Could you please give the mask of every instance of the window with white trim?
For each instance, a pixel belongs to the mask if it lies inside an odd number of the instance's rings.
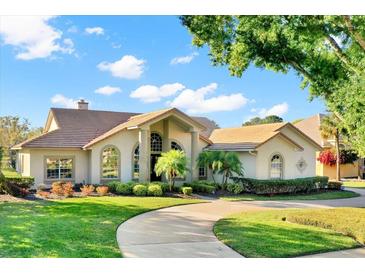
[[[119,178],[119,152],[117,148],[113,146],[108,146],[102,151],[101,162],[102,167],[101,170],[101,178],[104,179],[114,179]]]
[[[270,178],[273,179],[282,179],[283,177],[283,160],[281,155],[277,154],[276,154],[272,156],[270,163]]]
[[[58,180],[69,179],[73,179],[73,170],[74,168],[73,163],[73,158],[61,157],[48,157],[50,158],[46,158],[46,179],[49,180]]]

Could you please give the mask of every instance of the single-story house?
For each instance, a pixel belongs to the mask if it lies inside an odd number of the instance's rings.
[[[83,183],[99,184],[110,180],[131,181],[158,181],[162,179],[154,173],[154,166],[161,153],[172,149],[179,149],[185,151],[190,163],[190,172],[180,181],[187,181],[210,178],[206,167],[196,168],[196,159],[202,150],[234,151],[238,153],[244,167],[246,177],[265,179],[272,178],[290,178],[314,176],[316,171],[316,152],[322,148],[309,137],[290,123],[280,123],[220,129],[215,122],[203,117],[190,116],[175,108],[166,109],[145,113],[114,112],[108,111],[89,110],[87,101],[81,100],[78,104],[78,109],[51,108],[42,135],[18,144],[12,148],[17,151],[17,169],[23,176],[34,176],[36,185],[47,184],[61,180]]]
[[[321,146],[323,150],[329,149],[333,149],[335,146],[335,142],[334,138],[330,139],[326,139],[321,136],[321,132],[320,127],[323,119],[326,115],[318,113],[310,117],[304,119],[296,123],[295,122],[295,126],[315,141]],[[340,165],[341,175],[342,178],[361,178],[365,179],[365,160],[364,158],[352,163],[342,164]],[[316,174],[319,176],[327,176],[331,179],[336,179],[336,165],[331,166],[322,164],[317,159],[316,166]],[[351,149],[348,146],[340,141],[340,145],[342,149]],[[318,151],[316,159],[319,155]]]

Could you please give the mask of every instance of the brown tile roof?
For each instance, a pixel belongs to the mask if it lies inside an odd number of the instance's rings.
[[[200,132],[200,134],[206,138],[209,138],[214,129],[218,129],[219,127],[216,123],[216,122],[205,117],[193,116],[191,117],[196,120],[200,123],[206,127],[206,130]]]
[[[89,147],[98,142],[119,132],[125,129],[137,127],[142,126],[147,123],[159,118],[165,114],[176,113],[180,114],[184,116],[203,130],[206,130],[205,126],[201,124],[196,120],[175,108],[167,108],[169,109],[164,109],[152,112],[137,115],[133,116],[127,121],[113,128],[101,135],[91,141],[83,146],[85,148]]]
[[[273,123],[271,124],[255,125],[249,126],[245,126],[234,128],[215,129],[210,136],[210,140],[214,143],[223,143],[227,144],[231,143],[249,143],[258,145],[264,142],[278,133],[277,130],[284,126],[287,123]]]
[[[279,136],[292,144],[300,149],[304,149],[302,147],[280,131],[285,127],[289,127],[293,129],[310,142],[318,148],[320,149],[320,146],[312,139],[297,128],[292,125],[293,124],[282,122],[284,123],[276,123],[257,125],[237,127],[238,128],[234,128],[214,129],[210,137],[211,142],[212,141],[213,145],[209,146],[208,149],[215,150],[251,150],[256,148],[265,143],[274,137]]]
[[[51,109],[59,127],[59,129],[45,133],[40,136],[24,142],[13,147],[15,149],[23,147],[34,148],[81,148],[90,141],[116,126],[128,120],[132,116],[137,115],[140,113],[117,112],[106,111],[86,110],[71,109],[51,108]]]
[[[137,113],[89,110],[88,110],[51,108],[50,112],[52,112],[59,128],[53,131],[48,132],[37,137],[15,145],[12,149],[18,149],[23,147],[32,148],[82,148],[88,144],[96,142],[125,128],[132,127],[143,124],[169,111],[179,111],[175,109],[166,109],[143,114]],[[202,123],[202,116],[198,119],[186,116],[202,128],[204,133],[212,130],[205,126],[208,122]],[[211,127],[214,122],[212,122],[208,125]],[[202,137],[206,139],[208,137],[204,135]]]
[[[317,114],[313,116],[312,116],[294,124],[294,126],[298,128],[300,130],[307,135],[322,147],[324,146],[324,141],[322,137],[321,136],[320,129],[321,121],[325,115],[321,114]]]

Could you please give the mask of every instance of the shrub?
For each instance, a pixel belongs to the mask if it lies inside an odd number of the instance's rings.
[[[63,195],[63,188],[62,186],[63,182],[54,182],[53,184],[52,182],[51,192],[56,195],[60,195],[59,196]]]
[[[140,184],[138,184],[133,187],[133,194],[137,196],[146,196],[147,194],[147,186]]]
[[[52,185],[51,192],[56,195],[61,196],[70,197],[74,194],[73,185],[71,182],[53,182]]]
[[[109,190],[108,186],[99,186],[96,188],[96,192],[101,196],[103,196],[107,195],[107,194]]]
[[[112,182],[108,182],[107,185],[109,188],[109,192],[113,193],[117,193],[116,190],[117,186],[122,183],[118,181],[110,181]]]
[[[165,193],[169,191],[169,187],[168,183],[160,182],[152,182],[149,184],[155,184],[160,186],[163,193]]]
[[[249,178],[235,177],[232,178],[235,183],[242,183],[243,191],[256,194],[274,194],[297,193],[302,193],[300,192],[308,193],[319,189],[323,189],[327,188],[328,184],[328,177],[324,176],[315,176],[317,177],[298,178],[294,179],[282,180],[277,179],[271,180],[261,180]]]
[[[150,184],[148,187],[148,195],[151,196],[162,196],[163,194],[163,192],[161,186],[157,184]]]
[[[216,186],[206,184],[205,181],[197,181],[199,182],[185,183],[182,185],[185,187],[191,187],[193,191],[194,192],[201,193],[214,194],[217,188]]]
[[[85,196],[89,196],[93,191],[94,193],[95,187],[92,185],[83,185],[80,189],[82,194]]]
[[[64,196],[69,197],[73,196],[74,191],[73,188],[73,184],[71,182],[67,182],[63,184],[63,190]]]
[[[132,194],[132,188],[133,188],[131,184],[123,183],[119,183],[116,185],[116,189],[115,193],[121,195],[128,195]]]
[[[182,193],[185,195],[189,195],[190,196],[192,194],[193,190],[191,187],[182,187]]]
[[[343,186],[342,182],[336,181],[329,181],[328,184],[328,189],[335,190],[341,190],[342,188],[342,184]]]
[[[4,192],[9,194],[13,196],[25,197],[29,192],[29,188],[34,184],[34,178],[32,177],[23,177],[17,174],[15,175],[6,175],[6,176],[0,172],[0,193]]]
[[[239,194],[243,192],[244,192],[244,188],[242,184],[243,183],[228,183],[227,186],[227,191],[234,194]]]

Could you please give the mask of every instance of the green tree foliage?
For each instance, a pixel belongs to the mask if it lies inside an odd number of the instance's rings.
[[[284,73],[294,69],[302,79],[301,88],[309,87],[311,97],[318,96],[324,99],[330,109],[340,120],[344,127],[346,127],[355,143],[355,147],[358,152],[365,156],[365,125],[364,121],[365,113],[364,101],[365,41],[365,16],[181,16],[181,22],[193,34],[193,43],[200,47],[207,45],[210,50],[210,54],[213,65],[227,65],[231,75],[241,77],[244,71],[252,64],[258,67]]]
[[[37,136],[41,134],[43,130],[42,128],[31,128],[29,123],[27,119],[22,119],[16,116],[4,116],[0,118],[0,145],[3,149],[3,159],[5,160],[11,158],[10,152],[10,148],[16,144],[17,144],[28,139],[28,138],[32,138]],[[3,164],[5,167],[6,165],[4,162]]]
[[[213,171],[213,179],[215,183],[214,174],[218,173],[223,175],[222,180],[222,184],[225,185],[229,177],[235,174],[242,176],[244,173],[243,165],[242,164],[237,153],[233,152],[217,151],[203,151],[199,156],[197,160],[197,166],[206,166]]]
[[[162,153],[157,162],[155,166],[155,171],[158,176],[164,174],[169,183],[170,191],[172,191],[175,183],[175,179],[178,177],[184,177],[188,169],[187,166],[187,160],[186,156],[184,152],[179,150],[170,150],[170,151]]]
[[[276,115],[270,115],[268,116],[264,117],[266,118],[255,117],[246,122],[241,125],[243,126],[252,125],[265,124],[274,123],[278,123],[283,122],[283,118],[280,117]]]

